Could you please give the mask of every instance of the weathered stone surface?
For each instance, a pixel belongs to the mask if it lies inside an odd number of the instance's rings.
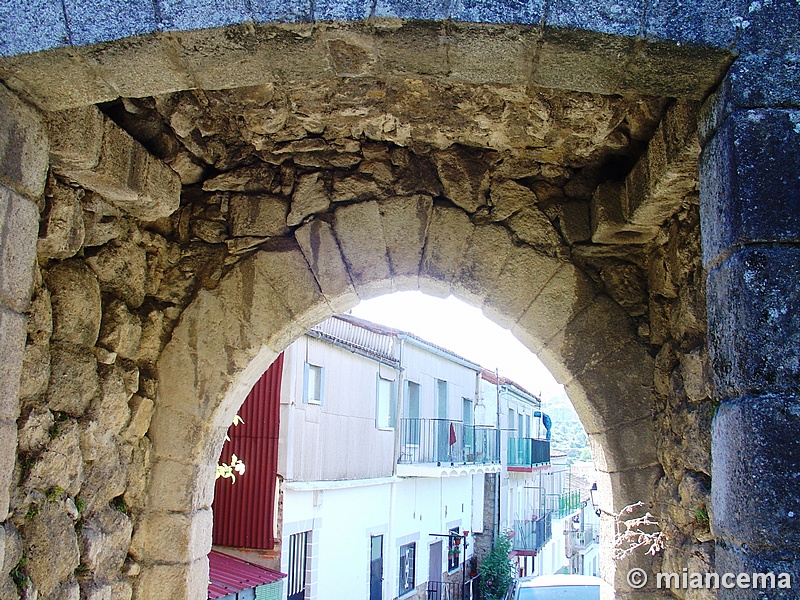
[[[42,449],[50,440],[49,432],[55,423],[53,415],[47,408],[35,406],[27,414],[23,414],[18,422],[18,449],[20,453],[37,452]]]
[[[504,327],[512,327],[524,313],[550,278],[562,264],[560,260],[550,257],[528,247],[517,247],[510,252],[495,284],[486,297],[482,310],[487,317]]]
[[[559,226],[561,232],[568,244],[572,244],[580,242],[588,242],[591,238],[590,209],[590,204],[586,202],[575,201],[565,203],[562,207]]]
[[[570,264],[564,262],[533,300],[523,316],[519,320],[512,332],[519,332],[526,340],[531,339],[537,340],[537,348],[545,343],[568,324],[580,310],[590,304],[597,291],[590,279],[582,272]]]
[[[734,398],[747,393],[759,393],[769,390],[773,393],[783,392],[794,394],[800,377],[800,328],[798,324],[800,299],[796,276],[800,271],[800,252],[794,247],[769,247],[749,246],[729,257],[722,265],[708,273],[708,308],[709,350],[714,368],[717,393],[722,397]]]
[[[41,285],[41,280],[39,286],[35,291],[28,314],[27,327],[27,331],[30,341],[37,342],[48,342],[53,331],[52,308],[49,291]]]
[[[21,370],[23,366],[25,347],[25,318],[21,315],[0,307],[0,350],[4,359],[0,363],[0,416],[15,420],[19,413],[18,401],[20,389]]]
[[[69,578],[79,565],[81,560],[72,519],[62,510],[58,503],[45,502],[38,513],[24,528],[25,540],[25,555],[28,560],[25,567],[33,583],[44,597],[60,597],[54,595],[64,581]],[[52,548],[59,548],[58,553],[53,553]]]
[[[103,138],[104,119],[103,115],[96,106],[91,105],[84,107],[47,113],[48,131],[51,140],[50,149],[51,160],[56,168],[62,167],[67,170],[90,170],[96,167],[99,162]]]
[[[187,566],[170,564],[156,565],[149,568],[135,579],[135,598],[201,598],[208,593],[208,561],[204,556],[202,559],[194,561]]]
[[[561,245],[562,241],[552,224],[545,214],[535,206],[529,206],[521,209],[508,218],[508,227],[521,241],[541,251],[556,256]]]
[[[291,209],[287,217],[287,225],[292,226],[300,224],[307,216],[317,213],[326,211],[330,205],[330,202],[324,181],[319,173],[315,173],[299,177],[295,185],[291,203]]]
[[[26,345],[22,363],[22,367],[19,380],[19,398],[24,399],[39,395],[45,391],[50,379],[50,351],[49,344],[45,343],[31,344]]]
[[[21,101],[3,85],[0,88],[0,111],[4,116],[0,129],[0,183],[7,186],[34,201],[41,196],[45,183],[48,165],[48,155],[49,141],[40,115],[33,109]]]
[[[295,230],[295,237],[318,283],[323,294],[334,310],[340,311],[347,310],[359,301],[331,225],[321,220],[313,220]]]
[[[151,310],[142,320],[142,331],[140,341],[139,359],[144,362],[152,364],[156,362],[160,353],[166,342],[169,332],[172,328],[171,320],[166,317],[163,311]]]
[[[445,195],[455,204],[469,213],[473,213],[481,206],[487,204],[488,180],[488,167],[479,156],[463,147],[455,146],[434,156],[439,176],[443,186]]]
[[[154,404],[153,400],[142,396],[134,395],[129,402],[130,416],[130,421],[126,430],[126,435],[135,438],[140,438],[145,435],[149,427],[154,411]]]
[[[205,180],[202,187],[203,191],[220,191],[250,193],[270,193],[273,189],[273,182],[276,176],[275,167],[267,164],[260,163],[255,165],[243,167],[218,175],[210,179]]]
[[[280,236],[287,233],[286,219],[288,211],[288,203],[283,199],[277,196],[265,195],[232,195],[230,199],[229,211],[230,234],[235,237],[250,236],[265,237]]]
[[[147,514],[135,532],[131,546],[131,554],[134,558],[161,563],[167,563],[179,560],[185,564],[206,556],[211,549],[212,514],[209,508],[188,514],[172,513],[157,513]]]
[[[97,372],[97,360],[91,351],[83,347],[66,342],[58,342],[51,345],[51,369],[50,382],[46,396],[48,405],[53,410],[64,412],[76,417],[81,416],[99,390],[99,382]]]
[[[100,249],[96,255],[87,258],[86,262],[95,273],[102,291],[112,293],[133,308],[138,308],[144,300],[145,292],[145,283],[148,273],[146,252],[144,248],[130,240],[123,242],[108,244]]]
[[[85,230],[83,219],[83,211],[81,203],[82,191],[71,188],[51,178],[49,185],[46,191],[46,209],[40,229],[40,235],[37,245],[37,252],[40,257],[62,259],[68,258],[75,255],[84,243]]]
[[[433,206],[432,197],[420,195],[419,196],[393,197],[381,202],[379,206],[390,268],[395,286],[402,288],[408,286],[416,287],[422,253]]]
[[[680,369],[684,390],[688,399],[692,402],[698,402],[709,397],[709,382],[712,378],[707,362],[707,356],[703,349],[696,349],[688,353],[682,355],[680,363]]]
[[[100,395],[91,404],[87,412],[88,416],[96,421],[101,429],[107,431],[118,434],[129,421],[130,413],[128,402],[132,395],[128,390],[125,380],[120,369],[111,366],[110,368],[104,368],[100,380]]]
[[[98,343],[102,346],[124,358],[135,360],[139,354],[142,331],[142,326],[138,316],[130,312],[125,304],[115,299],[105,304]]]
[[[124,493],[126,485],[129,465],[127,461],[123,462],[120,449],[111,432],[101,429],[96,421],[90,421],[84,427],[80,437],[80,449],[86,463],[84,474],[83,484],[80,489],[80,496],[85,502],[87,512],[94,513],[104,510],[111,501]]]
[[[38,213],[36,205],[31,201],[0,185],[0,232],[3,242],[0,246],[0,303],[21,313],[28,308],[33,288],[33,275],[36,258],[36,237],[38,229]]]
[[[513,181],[505,180],[493,182],[490,189],[491,217],[492,221],[504,221],[517,212],[526,207],[535,207],[538,202],[538,198],[532,190]]]
[[[128,516],[118,510],[107,507],[85,518],[78,537],[82,563],[100,580],[112,577],[118,573],[124,563],[133,530],[133,524]]]
[[[336,176],[333,178],[331,200],[334,202],[360,201],[380,199],[386,197],[388,193],[381,185],[370,177],[359,174],[351,175]]]
[[[430,223],[420,271],[421,290],[445,297],[449,295],[452,281],[455,275],[459,271],[464,254],[474,230],[474,226],[465,212],[454,208],[434,207]]]
[[[701,176],[706,183],[700,190],[703,224],[703,261],[709,271],[729,250],[746,244],[780,242],[793,243],[800,239],[800,218],[792,199],[800,197],[800,184],[790,169],[774,172],[774,165],[797,165],[800,158],[800,137],[796,130],[800,121],[800,110],[751,110],[734,112],[705,147],[701,156],[700,167]]]
[[[79,444],[80,434],[80,427],[74,420],[59,421],[57,434],[47,444],[43,451],[31,466],[28,476],[23,485],[25,490],[49,490],[57,487],[63,489],[64,493],[70,496],[77,494],[83,484],[84,472],[84,458],[81,453]]]
[[[45,278],[50,293],[53,315],[53,329],[52,340],[57,341],[69,342],[87,347],[93,346],[97,341],[101,319],[101,305],[100,288],[95,274],[80,260],[72,259],[57,264],[47,271]]]
[[[454,278],[452,288],[456,296],[468,300],[477,305],[482,304],[483,299],[493,288],[508,255],[513,249],[511,236],[506,229],[495,225],[488,225],[481,227],[476,227],[465,249],[463,260],[460,271]]]
[[[121,217],[121,211],[117,208],[103,200],[97,193],[85,193],[83,204],[84,208],[83,218],[84,226],[84,246],[88,247],[101,246],[112,240],[122,237],[127,229]]]
[[[388,291],[391,274],[381,221],[379,203],[371,201],[337,208],[334,217],[333,228],[356,291],[362,299]],[[370,235],[364,235],[368,230]]]
[[[730,544],[740,545],[745,544],[753,554],[772,554],[776,557],[790,557],[800,538],[800,530],[797,526],[797,505],[793,500],[795,492],[793,481],[784,474],[797,472],[800,467],[800,441],[794,433],[800,425],[800,414],[795,397],[767,394],[759,396],[746,396],[720,404],[713,426],[714,444],[712,450],[712,493],[716,534]],[[764,513],[754,514],[753,508],[757,505],[766,509]],[[770,469],[761,468],[765,464],[771,465]]]

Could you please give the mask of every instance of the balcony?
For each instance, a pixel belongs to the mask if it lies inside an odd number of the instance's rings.
[[[561,493],[557,497],[557,505],[554,511],[554,518],[559,519],[563,518],[580,508],[581,504],[580,490],[572,490],[570,491]]]
[[[498,430],[490,427],[466,425],[462,422],[443,419],[401,419],[401,444],[397,475],[402,476],[430,476],[437,477],[453,475],[499,472],[500,464],[498,449]]]
[[[592,544],[599,543],[599,529],[596,525],[586,524],[582,530],[575,530],[568,525],[564,532],[565,536],[565,549],[567,557],[570,558],[578,553],[584,553]]]
[[[513,529],[514,533],[512,541],[512,548],[518,554],[534,554],[541,550],[552,537],[552,512],[547,512],[540,515],[536,515],[530,520],[515,520]]]
[[[546,466],[550,464],[550,440],[513,437],[509,437],[508,442],[508,471],[531,472],[536,468]]]

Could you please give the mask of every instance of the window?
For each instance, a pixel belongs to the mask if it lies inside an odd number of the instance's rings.
[[[415,590],[415,557],[416,541],[400,547],[399,556],[399,584],[398,595],[402,596]]]
[[[474,439],[473,414],[473,403],[471,398],[462,397],[462,419],[464,430],[465,459],[470,461],[474,459],[473,453]]]
[[[305,363],[304,374],[303,402],[313,404],[321,404],[323,399],[324,385],[324,370],[322,366],[313,365],[309,363]]]
[[[301,600],[305,597],[307,561],[307,552],[310,533],[311,532],[307,531],[289,536],[289,557],[287,598],[290,600]]]
[[[392,428],[395,426],[396,408],[396,385],[394,381],[386,379],[378,375],[377,382],[377,393],[376,426],[379,428]]]
[[[404,416],[407,426],[404,441],[408,444],[419,445],[420,441],[420,384],[408,381],[406,383],[405,405]]]
[[[450,535],[448,539],[448,571],[451,571],[457,568],[460,564],[461,540],[459,529],[459,527],[454,527],[449,530]]]
[[[448,407],[448,398],[447,381],[436,379],[436,386],[437,410],[437,418],[442,419],[447,419]]]

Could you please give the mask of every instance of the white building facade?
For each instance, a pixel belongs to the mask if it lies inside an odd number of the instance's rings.
[[[484,474],[500,472],[498,428],[475,422],[475,414],[480,412],[480,366],[408,334],[346,316],[335,316],[321,323],[286,349],[284,360],[278,469],[281,494],[280,525],[281,571],[288,573],[286,599],[330,600],[427,598],[429,591],[443,599],[460,585],[472,575],[473,532],[483,532]]]

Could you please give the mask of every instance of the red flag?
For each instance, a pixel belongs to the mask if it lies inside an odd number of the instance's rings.
[[[457,441],[455,429],[453,423],[450,423],[449,442],[449,446],[455,445]]]

